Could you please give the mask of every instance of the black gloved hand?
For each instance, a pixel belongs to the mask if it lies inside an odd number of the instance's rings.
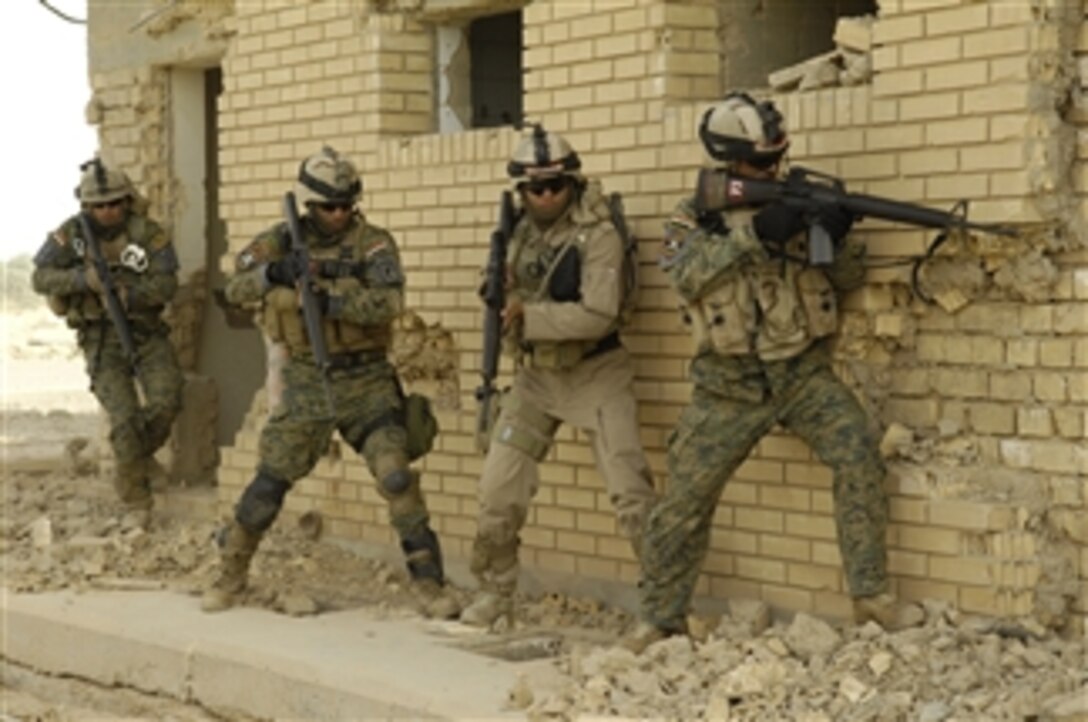
[[[755,214],[752,219],[752,226],[761,241],[782,244],[806,228],[803,209],[780,201],[775,201],[768,204]]]
[[[840,205],[836,204],[827,206],[821,209],[817,217],[817,223],[825,229],[833,242],[838,245],[850,231],[855,220],[855,216]]]
[[[267,264],[266,269],[266,277],[271,284],[290,287],[295,285],[296,277],[294,266],[289,259],[281,259]]]

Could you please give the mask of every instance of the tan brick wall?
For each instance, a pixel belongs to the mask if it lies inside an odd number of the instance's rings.
[[[902,424],[914,436],[906,456],[892,461],[890,555],[895,587],[906,597],[943,597],[970,611],[1011,615],[1046,611],[1066,597],[1081,615],[1088,613],[1088,554],[1083,523],[1088,474],[1088,275],[1081,220],[1086,144],[1079,142],[1076,170],[1057,151],[1076,133],[1043,98],[1056,94],[1043,62],[1069,43],[1068,32],[1017,9],[1028,3],[886,0],[874,29],[876,76],[872,85],[778,96],[793,133],[792,160],[844,178],[850,189],[946,208],[958,199],[970,199],[972,219],[1018,223],[1030,232],[1013,244],[988,238],[957,247],[949,262],[971,267],[984,281],[960,305],[930,306],[910,297],[907,266],[873,269],[868,287],[848,298],[838,367],[882,425]],[[236,29],[223,62],[226,90],[220,101],[223,216],[228,220],[232,250],[277,218],[279,198],[295,175],[299,158],[329,142],[357,159],[364,171],[367,214],[394,232],[404,253],[410,306],[453,333],[460,352],[461,410],[443,412],[437,449],[421,463],[429,506],[449,556],[466,557],[474,530],[476,480],[482,464],[472,445],[481,335],[476,284],[515,132],[505,129],[431,135],[431,37],[426,26],[404,15],[366,15],[358,6],[316,1],[303,5],[236,4]],[[694,136],[699,114],[719,90],[713,3],[652,0],[532,2],[525,9],[525,113],[571,139],[589,172],[622,193],[640,246],[644,293],[626,342],[635,355],[642,436],[660,485],[665,485],[664,442],[691,390],[684,375],[691,348],[655,260],[662,220],[691,187],[703,154]],[[848,608],[834,533],[830,474],[795,437],[777,432],[762,441],[730,483],[719,509],[700,594],[759,597],[784,607],[841,616]],[[541,569],[632,582],[638,573],[630,551],[618,535],[584,436],[564,428],[541,471],[544,482],[524,533],[525,563]],[[392,544],[384,508],[361,461],[343,445],[288,497],[288,513],[319,508],[337,536]],[[253,471],[260,413],[254,411],[223,458],[219,477],[223,507],[233,502]],[[879,262],[924,251],[932,234],[868,221],[857,229]]]

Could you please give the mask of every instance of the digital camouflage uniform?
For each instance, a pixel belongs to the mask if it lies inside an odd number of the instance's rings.
[[[663,267],[682,304],[683,319],[696,338],[697,352],[691,366],[694,393],[668,443],[669,486],[649,519],[644,539],[641,617],[660,630],[681,631],[708,544],[713,517],[724,486],[758,441],[778,423],[797,434],[834,473],[833,496],[838,539],[850,592],[855,597],[878,594],[886,589],[885,548],[887,501],[883,487],[884,469],[871,423],[853,393],[832,373],[827,338],[837,326],[836,294],[862,285],[864,247],[847,239],[826,271],[798,261],[807,258],[807,239],[803,233],[790,240],[783,253],[770,254],[751,227],[751,210],[698,216],[691,201],[683,201],[667,223]]]
[[[222,536],[224,571],[211,592],[204,601],[209,612],[230,606],[232,595],[242,590],[249,561],[261,537],[275,519],[292,484],[310,472],[327,448],[334,430],[363,458],[388,504],[391,522],[397,532],[413,579],[445,583],[438,539],[429,526],[418,474],[408,466],[421,452],[411,448],[405,424],[406,403],[396,372],[386,356],[391,334],[391,323],[403,310],[404,278],[394,237],[356,213],[345,230],[331,235],[320,230],[307,214],[301,220],[318,292],[329,298],[323,319],[324,336],[332,363],[327,380],[315,363],[299,307],[299,292],[293,287],[269,283],[268,268],[287,257],[292,241],[285,222],[257,236],[237,257],[237,270],[224,289],[231,304],[260,305],[264,329],[272,343],[285,345],[289,356],[283,369],[284,391],[279,405],[273,409],[260,435],[258,472],[235,506],[235,519]]]
[[[169,328],[161,317],[165,305],[172,299],[177,288],[177,257],[166,232],[142,212],[143,200],[137,199],[127,178],[121,172],[103,169],[101,189],[85,176],[80,188],[84,203],[128,198],[129,207],[124,222],[113,228],[99,228],[92,218],[87,218],[111,270],[139,357],[134,370],[126,360],[117,330],[110,321],[99,294],[88,286],[92,258],[77,215],[69,218],[50,234],[34,259],[33,290],[48,297],[49,307],[75,329],[79,346],[84,356],[92,391],[109,416],[109,438],[116,462],[114,485],[122,502],[131,510],[149,511],[153,502],[150,482],[154,454],[170,436],[172,424],[180,408],[184,379],[169,338]]]
[[[508,294],[524,301],[524,318],[507,331],[505,349],[515,357],[516,368],[513,385],[503,396],[480,479],[478,527],[471,565],[485,594],[461,616],[463,621],[486,626],[510,611],[509,601],[517,582],[519,534],[539,486],[538,463],[546,456],[560,422],[586,431],[621,532],[637,552],[645,520],[656,498],[651,472],[640,443],[637,406],[632,389],[634,371],[631,357],[620,341],[619,332],[634,292],[634,265],[612,220],[610,210],[599,184],[574,176],[582,184],[565,213],[543,230],[526,212],[515,227],[507,252]],[[551,142],[566,143],[550,133]]]

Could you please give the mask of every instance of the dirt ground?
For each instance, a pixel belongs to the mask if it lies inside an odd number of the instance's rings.
[[[547,631],[556,642],[550,650],[560,683],[537,689],[527,678],[510,690],[510,705],[534,720],[633,718],[670,719],[911,722],[954,722],[1002,720],[1088,722],[1088,658],[1084,640],[1065,640],[1031,620],[998,621],[963,615],[942,603],[927,603],[925,626],[891,635],[874,626],[839,628],[801,613],[791,620],[773,620],[765,604],[737,600],[724,618],[691,618],[694,641],[679,637],[659,643],[637,657],[612,644],[633,621],[627,613],[590,600],[553,595],[521,601],[518,628]],[[164,588],[198,595],[215,570],[214,523],[156,511],[150,532],[126,527],[109,484],[98,477],[96,460],[102,431],[70,333],[43,313],[24,313],[3,318],[3,401],[0,417],[0,447],[4,461],[0,513],[0,567],[6,588],[25,592],[65,588]],[[313,533],[313,528],[285,522],[275,525],[254,561],[251,588],[243,603],[297,616],[363,606],[390,616],[419,614],[402,568],[360,556]],[[42,676],[7,664],[0,670],[0,720],[216,719],[203,710],[131,692]],[[453,593],[467,601],[471,591],[458,589]]]

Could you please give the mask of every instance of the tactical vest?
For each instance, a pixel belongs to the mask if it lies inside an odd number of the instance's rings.
[[[766,361],[790,358],[802,352],[815,340],[835,333],[838,326],[837,296],[824,271],[800,262],[808,258],[807,235],[801,232],[785,244],[785,258],[779,255],[764,262],[741,264],[723,274],[710,290],[694,303],[681,305],[684,322],[690,327],[698,348],[709,347],[719,354],[730,356],[753,354]],[[737,210],[724,215],[725,224],[731,229],[750,222],[753,210]]]
[[[121,232],[109,240],[99,239],[99,246],[116,280],[116,275],[123,264],[121,260],[131,258],[133,249],[126,250],[130,245],[140,249],[135,255],[142,255],[146,259],[152,252],[150,243],[155,234],[156,228],[143,216],[130,213]],[[64,316],[68,325],[75,328],[107,320],[107,314],[98,295],[91,290],[81,293],[68,295],[63,297],[51,296],[48,300],[51,309]],[[80,225],[76,219],[67,221],[63,229],[74,252],[82,259],[85,266],[90,266],[93,262],[90,249],[86,245]],[[151,328],[158,325],[158,320],[163,308],[154,309],[126,309],[125,315],[137,330],[142,327]],[[128,264],[129,272],[138,272]]]
[[[361,221],[357,226],[349,230],[339,244],[320,246],[307,228],[310,257],[317,269],[315,276],[316,286],[338,297],[370,286],[365,279],[367,253],[385,243],[392,243],[387,233]],[[293,356],[309,356],[311,351],[298,301],[298,293],[295,288],[274,287],[266,294],[262,311],[262,327],[273,341],[285,343]],[[322,325],[326,345],[330,354],[341,354],[372,350],[384,350],[388,348],[392,332],[391,323],[364,326],[346,320],[324,317]],[[289,249],[290,237],[284,224],[278,228],[282,248]]]
[[[588,244],[596,242],[613,222],[610,206],[602,194],[599,183],[591,181],[566,219],[561,219],[556,223],[570,223],[551,237],[547,232],[541,233],[527,216],[521,219],[511,239],[508,264],[514,278],[513,291],[520,293],[528,303],[548,299],[563,302],[575,302],[579,300],[578,282],[557,283],[557,274],[579,273],[586,256]],[[621,281],[624,285],[619,314],[612,322],[601,339],[535,342],[506,347],[519,362],[539,368],[568,369],[596,351],[618,346],[618,332],[629,319],[635,302],[637,287],[636,243],[617,228],[624,246],[624,255]]]

